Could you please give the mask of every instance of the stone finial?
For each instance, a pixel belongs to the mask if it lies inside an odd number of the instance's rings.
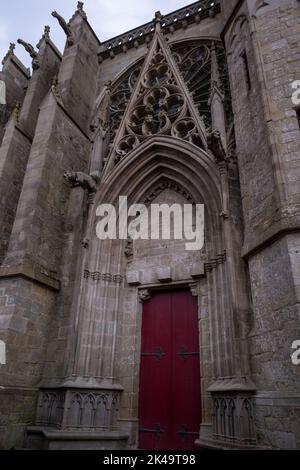
[[[52,16],[58,20],[58,22],[65,33],[67,37],[67,45],[70,46],[74,44],[73,34],[69,25],[61,15],[59,15],[56,11],[52,11]]]
[[[155,27],[156,31],[160,31],[161,29],[161,22],[163,18],[163,17],[160,11],[156,11],[158,12],[155,12],[155,17],[154,19],[155,23]]]
[[[77,11],[85,18],[87,18],[87,16],[83,8],[84,6],[84,2],[78,1],[77,7]]]
[[[9,52],[10,54],[14,54],[15,47],[16,47],[15,43],[10,43]]]
[[[46,39],[50,39],[50,26],[46,25],[44,28],[44,33],[43,37]]]
[[[10,45],[8,51],[4,57],[2,61],[2,65],[4,65],[5,61],[11,56],[14,55],[14,51],[16,46],[15,43],[10,43]]]

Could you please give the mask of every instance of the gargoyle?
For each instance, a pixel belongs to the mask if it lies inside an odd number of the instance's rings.
[[[67,23],[64,18],[55,11],[53,11],[52,14],[53,17],[57,19],[60,25],[65,33],[67,37],[67,42],[68,46],[72,46],[74,43],[73,35],[69,25]]]
[[[82,172],[78,172],[66,171],[64,175],[65,180],[68,181],[72,188],[73,187],[81,187],[85,190],[87,190],[89,194],[91,194],[96,193],[100,179],[98,173],[91,173],[91,175],[88,175]]]
[[[217,130],[212,130],[208,133],[207,137],[207,141],[208,147],[211,150],[215,157],[217,163],[225,162],[226,158],[226,153],[224,148],[223,145],[220,132]]]
[[[39,67],[38,57],[38,53],[37,53],[32,45],[26,42],[21,39],[18,39],[17,42],[22,45],[29,54],[32,59],[33,59],[32,64],[33,69],[38,69]]]

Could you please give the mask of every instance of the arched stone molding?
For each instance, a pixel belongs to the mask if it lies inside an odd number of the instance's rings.
[[[206,270],[210,344],[208,356],[210,375],[201,379],[206,389],[209,384],[217,383],[221,394],[222,380],[234,377],[235,383],[246,382],[249,372],[248,358],[245,352],[244,338],[240,338],[239,318],[240,312],[236,297],[238,272],[236,257],[232,255],[230,218],[223,217],[225,203],[226,209],[229,201],[225,202],[226,171],[220,169],[209,154],[186,141],[167,136],[153,136],[147,140],[103,178],[89,214],[87,237],[90,241],[89,247],[82,250],[81,257],[78,261],[77,280],[78,296],[72,305],[71,322],[73,330],[65,359],[67,377],[80,383],[88,378],[100,389],[117,387],[119,393],[138,395],[138,379],[141,306],[137,286],[130,286],[125,282],[127,265],[125,253],[127,240],[100,240],[96,237],[97,207],[102,203],[110,203],[118,207],[119,196],[128,196],[128,205],[144,202],[149,192],[166,181],[182,189],[197,204],[205,204],[206,242]],[[130,378],[122,377],[122,361],[125,356],[131,358]],[[206,404],[204,419],[208,420],[210,406]],[[124,330],[131,330],[131,337],[124,340]],[[127,312],[129,297],[135,299]],[[198,294],[192,285],[193,294]],[[136,409],[130,413],[137,413]]]

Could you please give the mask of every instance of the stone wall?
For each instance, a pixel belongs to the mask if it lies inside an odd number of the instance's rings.
[[[226,26],[224,33],[227,51],[234,110],[237,147],[245,228],[243,255],[248,262],[253,306],[253,319],[252,328],[249,336],[253,379],[257,387],[256,408],[256,421],[259,444],[277,448],[295,448],[299,447],[299,375],[299,369],[291,363],[292,343],[300,337],[299,318],[299,274],[298,269],[299,257],[299,167],[300,134],[292,99],[292,81],[299,79],[299,31],[299,4],[296,0],[274,1],[265,2],[240,2],[235,15]],[[296,231],[288,235],[283,232]]]

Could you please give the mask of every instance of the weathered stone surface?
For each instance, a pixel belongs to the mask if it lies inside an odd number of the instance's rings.
[[[101,44],[92,30],[80,5],[65,29],[68,38],[62,58],[46,32],[39,45],[38,64],[31,77],[11,51],[6,56],[0,78],[6,81],[8,108],[1,108],[0,141],[6,124],[0,155],[0,339],[7,344],[7,363],[0,366],[0,448],[23,447],[51,449],[83,448],[94,449],[129,449],[138,447],[140,350],[143,307],[156,289],[188,289],[198,301],[202,410],[198,446],[217,448],[260,447],[282,449],[300,449],[299,400],[299,367],[291,363],[292,343],[300,339],[299,182],[300,131],[291,95],[291,83],[299,78],[299,3],[295,0],[243,1],[209,2],[203,0],[173,15]],[[97,208],[100,203],[115,203],[126,194],[130,203],[151,204],[205,204],[205,248],[196,252],[185,250],[186,239],[178,240],[171,231],[171,240],[99,240],[96,235]],[[68,184],[73,174],[79,175],[80,184]],[[10,118],[14,100],[21,103]],[[27,441],[22,441],[27,428]]]

